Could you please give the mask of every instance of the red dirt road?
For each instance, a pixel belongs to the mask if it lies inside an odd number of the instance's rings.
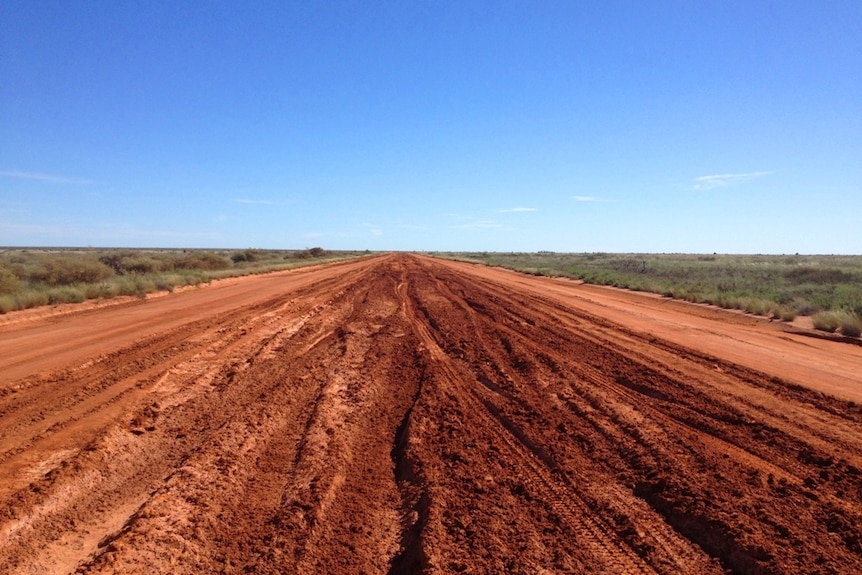
[[[40,317],[12,314],[0,318],[0,573],[662,573],[862,573],[862,346],[808,337],[763,320],[647,296],[409,255],[391,255],[304,270],[234,280],[166,296]]]

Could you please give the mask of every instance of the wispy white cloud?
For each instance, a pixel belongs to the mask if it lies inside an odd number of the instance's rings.
[[[694,190],[703,191],[746,183],[765,176],[771,175],[774,172],[768,171],[732,174],[718,174],[702,176],[695,178],[693,188]]]
[[[31,172],[26,172],[12,170],[8,171],[0,171],[0,176],[10,178],[33,180],[50,183],[63,184],[90,184],[93,182],[88,179]]]
[[[535,212],[539,210],[537,208],[523,207],[514,207],[516,208],[504,209],[498,211],[501,213],[509,213],[530,212]]]

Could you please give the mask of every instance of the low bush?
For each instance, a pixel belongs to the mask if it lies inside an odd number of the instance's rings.
[[[742,302],[742,309],[746,312],[756,315],[767,316],[771,315],[772,308],[774,304],[766,300],[755,298],[744,298]]]
[[[230,258],[232,262],[236,264],[241,263],[249,262],[249,263],[257,261],[263,258],[263,254],[258,250],[251,249],[247,249],[242,251],[234,253]]]
[[[155,283],[142,277],[130,276],[126,276],[116,281],[118,295],[145,297],[148,292],[155,291]]]
[[[17,309],[17,304],[14,297],[8,295],[0,296],[0,314],[4,314],[13,311]]]
[[[288,259],[288,257],[292,257],[294,259],[300,259],[319,258],[327,255],[327,251],[320,247],[313,247],[308,249],[294,252],[291,256],[285,256],[285,259]]]
[[[797,313],[794,309],[782,306],[778,308],[778,317],[781,321],[788,322],[792,322],[797,317]]]
[[[858,274],[850,273],[838,269],[808,266],[791,268],[789,271],[785,272],[785,276],[797,283],[831,284],[860,281],[862,278]]]
[[[26,279],[32,282],[40,282],[52,286],[59,286],[77,283],[95,283],[108,279],[114,275],[114,271],[108,266],[94,258],[65,258],[57,255],[56,257],[44,258],[34,268],[30,270]]]
[[[823,311],[812,315],[813,325],[815,329],[831,333],[834,333],[841,326],[839,313],[832,311]]]
[[[713,304],[724,309],[732,309],[738,307],[738,303],[736,299],[724,293],[720,293],[716,298]]]
[[[843,335],[851,337],[860,337],[862,334],[862,318],[846,312],[840,320],[840,330]]]
[[[157,278],[154,283],[157,290],[162,291],[167,291],[172,293],[178,283],[179,276],[174,275]]]
[[[179,259],[174,262],[174,269],[179,270],[199,270],[212,271],[225,269],[230,267],[231,263],[229,259],[215,253],[209,252],[192,252],[187,255]]]
[[[86,299],[99,299],[101,298],[108,299],[119,295],[119,286],[113,281],[94,284],[88,284],[83,288]]]
[[[801,300],[793,299],[790,305],[793,310],[799,315],[805,316],[809,316],[814,314],[818,312],[819,310],[818,306],[806,300],[802,299]]]
[[[20,282],[12,271],[3,266],[0,266],[0,295],[9,294],[13,294],[19,290],[20,286]]]
[[[66,286],[53,289],[48,292],[48,296],[49,304],[78,303],[84,302],[86,298],[84,289],[74,286]]]
[[[859,337],[862,333],[862,318],[851,312],[843,310],[831,311],[817,313],[813,317],[814,327],[819,330],[831,333],[838,331],[845,336],[854,337]]]
[[[163,261],[146,252],[138,252],[131,250],[123,250],[121,251],[112,251],[101,256],[99,261],[113,270],[117,275],[142,274],[156,273],[170,266]]]
[[[28,290],[20,293],[15,296],[16,309],[27,309],[47,305],[50,303],[50,298],[47,290],[41,289]]]

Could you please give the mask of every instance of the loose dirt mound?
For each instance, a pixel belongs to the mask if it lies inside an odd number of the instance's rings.
[[[153,299],[0,326],[0,565],[4,573],[757,573],[860,573],[862,569],[862,411],[854,400],[862,387],[862,347],[790,335],[765,322],[622,292],[517,276],[508,272],[398,254],[307,271],[270,275]]]

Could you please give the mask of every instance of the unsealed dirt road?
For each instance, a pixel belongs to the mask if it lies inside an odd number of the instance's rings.
[[[0,573],[538,573],[675,574],[862,573],[862,346],[790,334],[773,322],[637,294],[525,276],[495,269],[398,254],[305,270],[234,280],[166,296],[40,317],[11,314],[0,318]]]

